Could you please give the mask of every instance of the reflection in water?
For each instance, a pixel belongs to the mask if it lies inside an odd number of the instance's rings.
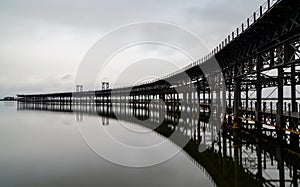
[[[159,134],[167,138],[171,136],[176,129],[183,135],[189,138],[189,142],[183,147],[186,156],[190,158],[196,166],[203,170],[212,181],[218,186],[297,186],[299,181],[300,165],[299,154],[291,151],[281,146],[275,145],[268,141],[254,136],[250,136],[243,132],[227,127],[223,127],[220,133],[212,125],[208,125],[205,121],[204,114],[196,120],[190,119],[182,119],[180,111],[167,112],[163,114],[164,119],[162,124],[158,124],[161,112],[152,110],[150,111],[145,108],[127,108],[118,106],[108,107],[104,107],[100,105],[62,105],[19,103],[18,110],[44,110],[62,112],[71,112],[75,113],[77,121],[83,121],[86,115],[92,115],[99,116],[102,120],[102,125],[109,126],[110,119],[116,119],[117,115],[119,120],[137,123],[139,121],[143,121],[147,120],[147,123],[139,123],[147,128],[152,129]],[[179,121],[183,122],[184,126],[178,126]],[[175,140],[174,143],[178,145],[181,144]]]
[[[181,152],[171,159],[161,164],[145,168],[136,168],[124,167],[108,162],[93,152],[82,139],[76,126],[75,116],[70,112],[57,112],[34,110],[16,110],[17,103],[12,106],[4,106],[4,102],[0,102],[0,147],[1,151],[0,158],[0,187],[13,186],[14,187],[23,186],[38,187],[67,186],[78,187],[87,186],[96,187],[100,186],[145,187],[161,186],[180,187],[189,184],[190,187],[203,186],[211,186],[213,185],[202,171],[199,171],[197,167]],[[94,124],[104,129],[112,128],[121,129],[120,122],[109,117],[109,125],[102,126],[101,117],[90,115],[84,115],[83,121],[77,124],[84,125],[91,121],[97,121]],[[148,140],[153,140],[159,142],[164,141],[174,147],[176,146],[162,137],[163,136],[153,131],[149,131],[143,135],[143,139],[138,142],[134,142],[137,146],[146,144]],[[120,137],[127,141],[132,141],[135,139],[130,137],[126,131],[121,131]],[[149,130],[149,129],[132,124],[137,130]],[[115,148],[106,143],[106,147]],[[156,156],[156,154],[151,154],[146,157]],[[131,124],[125,121],[124,124]],[[98,137],[99,141],[103,138]],[[87,125],[93,125],[91,122]],[[161,148],[161,152],[165,151]]]

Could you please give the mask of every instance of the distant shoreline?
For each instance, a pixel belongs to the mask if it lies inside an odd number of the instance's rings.
[[[17,99],[0,99],[0,101],[17,101]]]

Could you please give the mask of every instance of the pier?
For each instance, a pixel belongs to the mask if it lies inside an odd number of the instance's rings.
[[[215,48],[206,56],[188,65],[179,71],[170,74],[162,78],[141,84],[118,88],[110,88],[107,82],[103,83],[102,90],[84,91],[84,85],[74,92],[31,94],[18,94],[18,109],[47,110],[80,113],[94,113],[112,118],[118,114],[122,120],[130,120],[133,115],[139,120],[152,119],[153,123],[162,116],[166,121],[154,131],[166,137],[178,127],[184,135],[189,136],[190,141],[183,149],[212,176],[217,185],[225,184],[226,173],[234,174],[235,178],[229,181],[227,186],[240,186],[242,181],[247,184],[248,178],[255,179],[248,186],[274,186],[274,182],[282,187],[288,182],[296,187],[299,176],[299,167],[300,105],[298,101],[300,97],[300,0],[269,0],[231,33]],[[207,129],[220,139],[216,142],[212,138],[209,143],[210,148],[202,153],[195,151],[195,148],[204,143],[202,138]],[[276,159],[279,176],[276,180],[266,178],[263,174],[268,164],[273,165]],[[221,71],[210,71],[200,68],[209,66],[216,61]],[[247,163],[253,164],[254,170],[246,169],[244,159],[252,159],[253,149],[256,154],[253,159]],[[175,126],[181,117],[185,124],[181,127]],[[286,168],[291,174],[290,179],[286,179],[284,172]],[[247,146],[248,153],[241,152],[240,146]],[[213,160],[205,160],[202,155],[209,155]],[[222,174],[216,174],[215,170],[222,168]],[[173,127],[165,126],[168,120]],[[295,160],[288,159],[287,154],[292,156]],[[221,155],[222,160],[217,160],[217,155]],[[152,128],[153,124],[149,123],[147,127]]]

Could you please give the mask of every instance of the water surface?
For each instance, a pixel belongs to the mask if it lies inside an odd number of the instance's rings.
[[[192,160],[184,152],[180,152],[170,159],[160,164],[148,167],[136,168],[121,166],[110,162],[102,158],[91,149],[82,138],[76,125],[76,117],[73,113],[32,110],[17,110],[16,102],[0,102],[0,147],[1,151],[0,158],[0,186],[150,186],[212,186],[213,184],[207,174],[197,167]],[[109,119],[109,128],[119,129],[122,133],[118,138],[129,143],[136,143],[136,146],[143,146],[150,142],[147,139],[152,143],[156,141],[161,142],[163,137],[154,134],[155,132],[147,131],[144,141],[135,142],[133,136],[127,136],[126,131],[116,120]],[[99,116],[84,116],[83,120],[92,121]],[[176,146],[167,139],[165,140],[170,148]],[[100,135],[98,140],[101,141]],[[159,150],[163,152],[166,150]]]

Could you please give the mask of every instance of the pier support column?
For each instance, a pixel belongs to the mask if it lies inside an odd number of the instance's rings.
[[[232,111],[232,104],[231,91],[232,87],[230,84],[227,89],[228,89],[228,109],[227,113],[229,114],[227,123],[230,125],[232,125],[232,115],[231,117]],[[227,105],[226,108],[227,110]]]
[[[234,82],[234,109],[233,107],[234,111],[233,110],[234,114],[234,122],[233,127],[235,128],[239,128],[240,124],[239,113],[239,108],[241,100],[240,98],[241,96],[240,82],[240,78],[236,77],[237,75],[238,69],[237,71],[237,67],[236,65],[235,70],[234,77],[235,75]]]
[[[294,63],[292,64],[291,65],[291,81],[291,98],[292,114],[296,112],[298,112],[296,98],[296,78],[295,80],[296,74],[296,68]],[[290,143],[292,147],[297,148],[299,147],[299,137],[297,134],[291,133],[290,136]],[[285,53],[287,53],[289,58],[289,59],[294,60],[295,58],[293,55],[294,51],[292,50],[294,50],[289,44],[288,46],[287,44]],[[292,117],[290,117],[289,122],[289,128],[295,130],[297,123],[297,119]]]
[[[262,114],[261,110],[262,106],[262,88],[260,80],[261,80],[261,72],[262,64],[263,64],[261,55],[259,54],[258,58],[257,56],[256,68],[257,66],[256,82],[255,87],[256,85],[256,98],[255,115],[255,125],[256,129],[262,129]]]
[[[249,114],[248,116],[249,113],[248,111],[249,107],[249,103],[248,105],[249,101],[248,88],[249,90],[248,86],[249,86],[246,82],[245,87],[245,102],[246,116],[245,115],[246,119],[246,125],[248,129],[248,122]]]
[[[279,67],[278,70],[278,89],[277,87],[278,93],[277,111],[276,120],[276,126],[278,130],[278,138],[282,140],[284,135],[282,128],[285,128],[285,123],[283,119],[283,100],[284,95],[283,84],[284,71],[282,67]]]

